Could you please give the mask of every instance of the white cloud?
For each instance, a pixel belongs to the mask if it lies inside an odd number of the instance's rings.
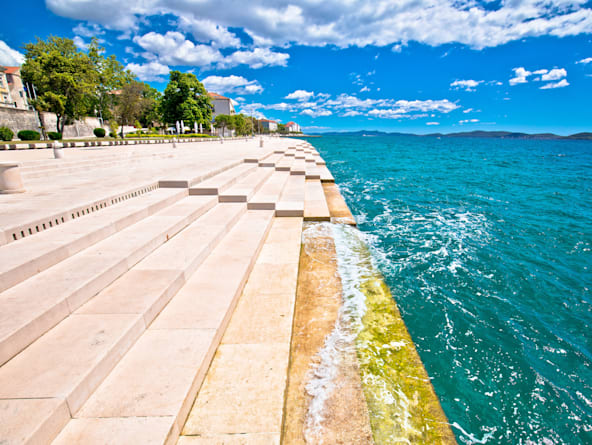
[[[464,115],[465,114],[469,113],[473,111],[473,108],[469,108],[464,110],[463,111]]]
[[[170,1],[166,0],[102,0],[97,7],[90,7],[88,1],[74,0],[46,0],[47,8],[58,15],[84,21],[91,21],[116,30],[136,30],[141,22],[152,16],[172,15],[177,17],[180,25],[190,28],[194,22],[200,22],[193,31],[196,38],[225,45],[234,41],[229,28],[240,28],[249,35],[257,46],[288,46],[294,44],[313,46],[335,45],[339,47],[376,45],[391,46],[396,51],[409,42],[414,41],[434,46],[450,43],[460,43],[475,48],[491,47],[528,37],[547,35],[561,37],[592,32],[592,11],[587,0],[544,0],[504,1],[496,8],[486,7],[483,3],[466,0],[361,0],[357,1],[327,0],[323,2],[304,0],[279,1],[265,0],[253,0],[243,7],[230,0]]]
[[[81,50],[87,50],[88,46],[88,45],[84,40],[84,39],[79,36],[75,36],[73,39],[73,41],[76,47]]]
[[[221,94],[225,93],[244,94],[253,94],[262,92],[263,88],[258,81],[254,80],[250,81],[241,76],[232,75],[224,77],[225,76],[217,76],[213,75],[205,78],[202,82],[207,90]]]
[[[288,53],[275,52],[267,48],[256,48],[252,50],[237,51],[226,57],[218,64],[219,68],[231,68],[243,64],[247,65],[251,68],[256,69],[262,68],[268,66],[287,66],[287,62],[290,56]]]
[[[469,79],[467,80],[456,80],[450,84],[450,87],[454,89],[461,89],[469,92],[473,92],[477,86],[484,82],[483,80],[476,81],[476,80]]]
[[[151,54],[157,56],[159,63],[176,66],[181,65],[207,67],[223,59],[222,54],[217,50],[207,45],[196,44],[186,39],[184,35],[178,32],[169,31],[163,35],[155,32],[151,32],[134,38],[134,42],[149,53],[144,56],[149,59]]]
[[[426,125],[431,126],[436,126],[441,124],[438,122],[427,122]]]
[[[230,47],[237,48],[241,46],[241,41],[237,36],[226,28],[216,23],[212,20],[195,18],[188,16],[181,16],[179,23],[181,29],[191,32],[194,37],[197,41],[211,43],[211,45],[215,47],[226,48]]]
[[[479,122],[479,119],[468,119],[464,120],[461,120],[460,119],[459,124],[463,125],[461,124],[471,123],[475,123]]]
[[[561,68],[562,69],[552,69],[546,73],[542,75],[541,80],[544,81],[553,81],[561,79],[567,76],[567,72],[565,69]]]
[[[549,83],[539,88],[542,89],[550,89],[561,88],[566,87],[570,85],[568,81],[565,79],[563,79],[558,82],[553,83]]]
[[[81,23],[74,27],[73,31],[76,35],[88,38],[97,37],[106,33],[99,25],[95,24],[86,24]]]
[[[531,72],[526,70],[522,67],[518,67],[513,69],[515,76],[516,77],[509,79],[509,84],[513,86],[519,84],[526,83],[528,82],[527,77],[528,77],[534,73]]]
[[[370,90],[371,89],[366,86],[365,86],[361,88],[360,91],[361,92],[369,92]]]
[[[296,90],[286,96],[285,99],[303,101],[307,101],[316,94],[313,92],[308,91],[304,90]]]
[[[131,63],[126,66],[127,69],[138,76],[139,79],[143,81],[151,81],[162,82],[166,80],[160,76],[168,75],[169,71],[170,71],[169,67],[158,62],[153,61],[148,63],[142,64]]]
[[[0,40],[0,65],[7,66],[19,66],[23,64],[25,58],[23,54],[18,51],[11,48],[2,40]]]
[[[569,86],[569,82],[565,79],[567,76],[567,72],[564,68],[540,69],[533,71],[529,71],[522,67],[514,68],[515,77],[509,80],[510,85],[515,86],[513,85],[528,83],[530,76],[536,76],[531,79],[537,82],[550,82],[540,87],[540,89],[547,89],[560,88]],[[560,82],[553,82],[558,81]]]
[[[587,64],[592,63],[592,57],[590,57],[582,59],[575,63],[580,64]]]
[[[333,112],[329,110],[318,108],[320,109],[307,109],[303,110],[300,114],[305,115],[307,115],[314,118],[316,117],[323,116],[329,116],[333,114]]]
[[[364,113],[361,112],[356,110],[349,110],[343,114],[342,117],[353,117],[358,116]]]

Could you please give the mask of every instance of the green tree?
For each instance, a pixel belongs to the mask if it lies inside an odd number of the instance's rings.
[[[99,44],[97,39],[93,37],[88,49],[88,55],[95,67],[98,78],[95,95],[95,111],[105,120],[111,119],[111,111],[114,106],[116,99],[115,91],[119,90],[125,85],[136,79],[134,74],[124,68],[122,64],[118,62],[114,55],[107,57],[104,56],[105,50]]]
[[[54,112],[57,117],[56,130],[62,134],[66,123],[87,115],[93,104],[98,82],[98,77],[96,67],[88,55],[78,50],[71,39],[50,36],[46,41],[39,39],[34,43],[25,44],[26,51],[24,63],[21,70],[23,80],[35,86],[38,99],[32,102],[37,110]]]
[[[209,125],[212,119],[213,106],[205,88],[195,75],[190,73],[182,73],[178,71],[171,71],[169,82],[164,92],[159,109],[164,122],[168,124],[173,124],[178,121],[184,121],[185,125],[191,126],[195,123],[200,124]]]
[[[134,125],[144,110],[145,104],[143,95],[144,87],[143,83],[136,81],[132,81],[122,87],[122,88],[117,96],[117,103],[114,108],[114,114],[117,122],[121,128],[121,137],[124,137],[124,125]]]
[[[288,132],[288,130],[284,124],[278,123],[276,131],[281,134],[287,134]]]
[[[233,125],[233,127],[235,130],[237,135],[243,135],[247,134],[246,128],[247,126],[247,120],[244,115],[240,114],[236,114],[231,116]]]
[[[229,115],[219,114],[214,120],[214,126],[222,130],[221,135],[223,136],[226,128],[231,129],[233,128],[233,117]]]
[[[149,128],[154,126],[154,123],[161,123],[163,120],[159,110],[159,105],[163,95],[157,90],[146,84],[144,84],[144,89],[142,94],[144,101],[144,105],[143,110],[139,118],[139,120],[143,127]]]

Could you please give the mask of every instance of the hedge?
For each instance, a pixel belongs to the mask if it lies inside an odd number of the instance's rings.
[[[22,140],[23,141],[27,141],[40,140],[40,133],[36,131],[30,130],[22,130],[17,133],[18,138]]]

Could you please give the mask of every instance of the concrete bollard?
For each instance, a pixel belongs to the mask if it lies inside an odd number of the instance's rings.
[[[261,137],[259,142],[259,146],[262,148],[264,145],[264,141],[262,137]]]
[[[21,164],[15,163],[0,163],[0,194],[6,194],[21,193],[25,192],[22,181],[19,168]]]
[[[176,141],[177,140],[173,139],[172,148],[176,148]]]
[[[223,137],[220,137],[220,143],[223,144],[224,142],[224,141]]]
[[[61,159],[64,157],[64,153],[62,147],[61,148],[58,142],[54,142],[53,146],[53,150],[54,158],[57,159]]]

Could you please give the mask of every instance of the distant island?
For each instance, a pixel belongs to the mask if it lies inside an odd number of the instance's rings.
[[[444,133],[436,133],[421,135],[410,133],[389,132],[375,131],[366,131],[365,130],[350,132],[333,132],[317,133],[320,135],[338,135],[361,136],[404,136],[427,137],[443,137],[488,138],[513,139],[557,140],[592,140],[592,133],[588,132],[579,133],[567,136],[562,136],[551,133],[527,134],[529,133],[501,131],[481,131],[459,132],[443,134]]]

